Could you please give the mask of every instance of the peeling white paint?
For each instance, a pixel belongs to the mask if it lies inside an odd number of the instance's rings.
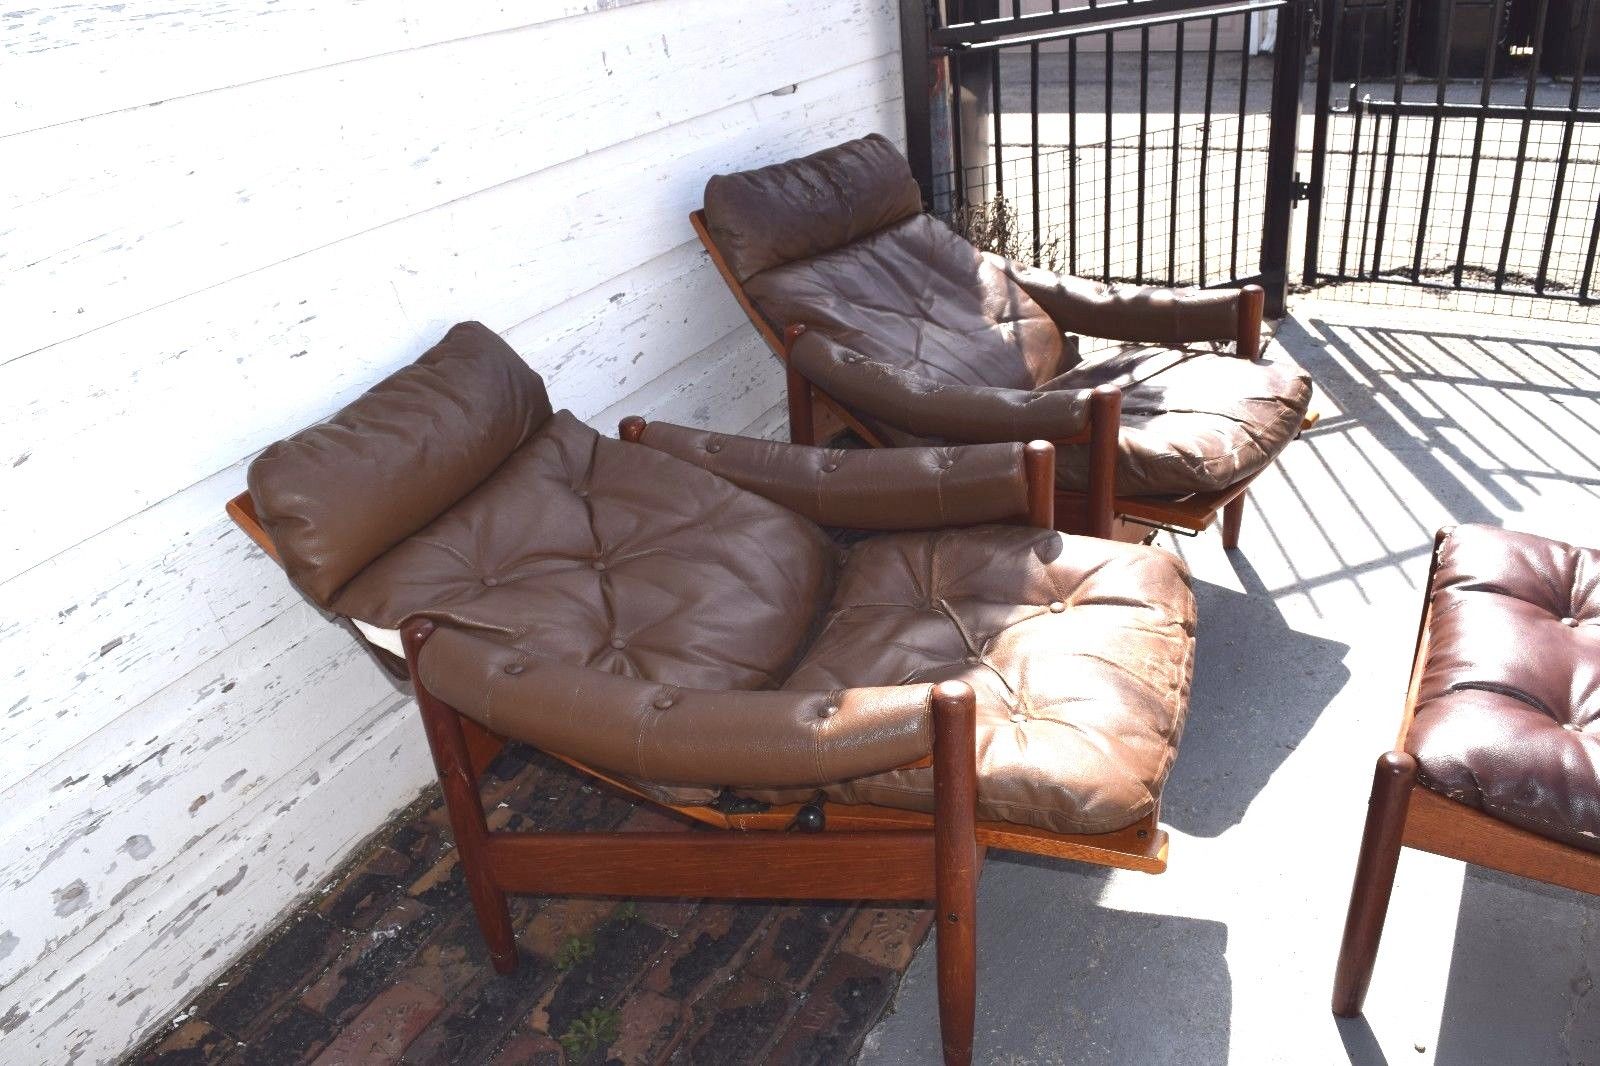
[[[890,0],[781,0],[758,7],[705,0],[336,3],[332,0],[133,0],[79,5],[70,19],[46,20],[47,8],[0,12],[1,139],[28,167],[9,170],[0,203],[0,306],[16,309],[0,347],[0,743],[7,769],[0,791],[0,1062],[108,1062],[167,1019],[301,898],[324,890],[337,864],[432,777],[415,711],[343,630],[328,624],[221,512],[260,447],[328,413],[469,316],[500,330],[546,377],[554,398],[606,433],[628,412],[773,436],[785,428],[778,372],[686,224],[707,177],[899,126],[898,34]]]

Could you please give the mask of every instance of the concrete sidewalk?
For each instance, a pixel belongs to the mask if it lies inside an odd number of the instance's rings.
[[[1301,299],[1269,354],[1296,359],[1315,376],[1323,419],[1253,490],[1240,551],[1227,556],[1214,532],[1195,540],[1160,539],[1193,565],[1201,622],[1192,713],[1162,815],[1172,834],[1170,872],[1153,878],[996,853],[987,864],[980,889],[977,1063],[1501,1064],[1600,1063],[1600,901],[1409,851],[1404,854],[1365,1019],[1337,1023],[1328,1010],[1332,974],[1374,760],[1395,738],[1434,529],[1450,522],[1487,522],[1600,545],[1600,327]],[[918,952],[892,1013],[871,1034],[860,1061],[871,1066],[938,1061],[932,939]]]

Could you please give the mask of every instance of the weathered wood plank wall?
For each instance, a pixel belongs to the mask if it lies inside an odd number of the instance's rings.
[[[604,429],[629,412],[767,434],[782,430],[778,373],[695,243],[686,221],[709,174],[780,159],[872,130],[901,131],[895,4],[887,0],[784,0],[745,5],[709,0],[461,0],[131,0],[44,6],[0,14],[0,308],[0,740],[0,1062],[91,1062],[113,1059],[242,950],[430,779],[411,707],[345,635],[308,607],[221,513],[261,446],[329,412],[469,316],[500,330],[546,376],[555,399]]]

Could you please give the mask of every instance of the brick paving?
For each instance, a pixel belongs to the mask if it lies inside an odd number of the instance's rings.
[[[173,1064],[495,1064],[839,1064],[853,1060],[864,1037],[888,1006],[932,918],[928,909],[903,906],[511,897],[522,962],[515,976],[495,975],[479,938],[436,788],[400,818],[323,890],[185,1008],[168,1028],[128,1057],[130,1062]],[[512,746],[487,771],[484,789],[492,827],[519,830],[682,830],[678,817],[643,805],[530,749]]]

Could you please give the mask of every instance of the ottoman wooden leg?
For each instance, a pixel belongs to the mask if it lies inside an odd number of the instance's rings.
[[[1416,764],[1412,755],[1391,750],[1378,760],[1335,978],[1332,1010],[1337,1016],[1352,1017],[1360,1013],[1370,980],[1388,907],[1402,843],[1409,799],[1416,782]]]
[[[1224,506],[1222,530],[1223,547],[1227,550],[1237,549],[1247,493],[1242,493]]]

